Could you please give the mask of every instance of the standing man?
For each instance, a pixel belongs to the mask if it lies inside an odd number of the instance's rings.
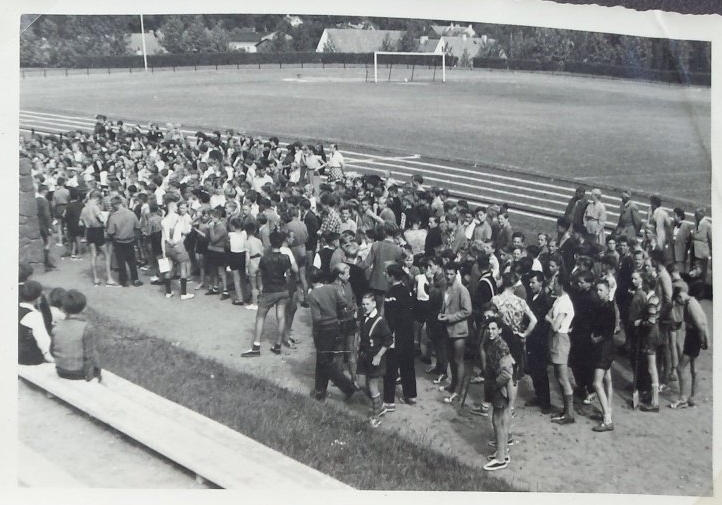
[[[528,280],[530,294],[528,301],[528,305],[536,317],[538,323],[534,328],[527,339],[527,369],[532,381],[536,399],[527,403],[527,406],[539,406],[543,414],[551,413],[550,387],[547,372],[549,349],[549,341],[550,323],[544,319],[552,307],[553,302],[550,296],[544,289],[544,274],[534,270]]]
[[[690,252],[692,245],[693,225],[685,221],[685,211],[678,207],[673,210],[672,220],[673,218],[673,223],[671,245],[671,259],[674,264],[682,275],[686,275],[689,271],[689,266]]]
[[[707,215],[706,217],[704,208],[698,208],[695,212],[695,222],[693,234],[693,269],[689,276],[698,279],[704,285],[711,284],[711,278],[708,282],[708,274],[712,259],[712,221]]]
[[[688,294],[688,289],[685,283],[674,288],[674,298],[676,303],[683,307],[683,314],[685,329],[685,337],[682,355],[677,368],[679,383],[679,395],[677,400],[669,405],[670,408],[679,409],[696,405],[694,398],[698,378],[695,363],[700,351],[708,349],[708,327],[705,314],[697,300]],[[686,369],[689,363],[691,374],[691,387],[689,396],[685,396],[687,383]]]
[[[551,309],[544,318],[552,326],[549,341],[550,358],[554,368],[554,373],[564,398],[564,411],[560,414],[552,417],[552,422],[559,424],[567,424],[574,423],[573,392],[569,377],[568,363],[570,348],[570,341],[569,334],[575,314],[572,302],[564,287],[565,281],[556,275],[553,285],[553,289],[556,299]]]
[[[184,244],[185,237],[190,233],[191,229],[186,220],[182,220],[180,216],[177,212],[177,202],[170,200],[167,203],[167,214],[161,221],[161,248],[163,256],[179,266],[181,294],[180,296],[181,300],[193,299],[195,295],[187,292],[187,283],[191,269],[190,258]],[[166,298],[169,298],[173,296],[171,285],[173,273],[172,267],[165,275],[164,281]]]
[[[310,274],[316,252],[318,245],[318,241],[320,225],[320,221],[317,215],[313,212],[310,200],[304,198],[300,203],[302,220],[305,225],[307,230],[306,253],[305,270],[306,268],[305,276],[308,280]]]
[[[654,231],[657,240],[655,248],[659,249],[665,253],[670,236],[670,220],[667,212],[661,208],[661,198],[657,195],[650,196],[650,207],[648,217],[648,224]]]
[[[601,407],[603,418],[600,424],[592,428],[595,432],[614,431],[614,426],[612,420],[612,398],[613,392],[611,372],[611,366],[614,359],[614,340],[615,314],[614,303],[610,296],[610,289],[608,281],[603,279],[596,283],[596,291],[600,301],[594,315],[594,326],[592,335],[594,370],[593,386]]]
[[[605,245],[605,234],[604,229],[607,217],[605,205],[601,202],[602,194],[600,189],[596,188],[592,190],[592,200],[586,208],[583,218],[584,224],[590,241],[595,242],[603,246]]]
[[[336,339],[339,334],[339,314],[347,309],[346,301],[337,288],[336,284],[324,284],[324,278],[322,272],[314,272],[311,279],[313,288],[307,296],[311,314],[313,339],[316,350],[315,383],[311,396],[319,401],[325,399],[329,380],[343,392],[347,399],[351,398],[356,389],[353,383],[341,370],[334,358],[336,350]]]
[[[47,198],[48,192],[48,186],[40,183],[36,196],[37,212],[40,235],[43,241],[44,247],[44,262],[46,270],[51,270],[57,267],[51,262],[50,255],[51,239],[53,231],[51,211],[50,210],[50,203]]]
[[[379,313],[383,315],[385,294],[390,286],[389,280],[386,270],[389,265],[393,263],[398,263],[401,257],[402,253],[401,247],[394,242],[394,237],[397,227],[394,223],[386,223],[383,225],[384,239],[373,243],[369,252],[365,259],[360,266],[366,270],[371,269],[369,279],[369,285],[376,297],[376,307]]]
[[[128,283],[128,274],[126,270],[126,263],[130,272],[131,281],[135,287],[140,286],[144,284],[138,278],[137,268],[134,249],[135,249],[135,243],[136,231],[140,231],[140,223],[135,213],[123,206],[123,201],[121,197],[117,195],[111,198],[111,202],[112,212],[108,218],[107,227],[107,235],[111,239],[118,263],[119,275],[119,282],[121,286],[127,287]]]
[[[631,201],[631,192],[628,190],[624,190],[621,195],[621,202],[619,210],[619,220],[615,232],[618,236],[623,235],[630,239],[637,236],[642,226],[643,222],[638,209],[635,203]]]

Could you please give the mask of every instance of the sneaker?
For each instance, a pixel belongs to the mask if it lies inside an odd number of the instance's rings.
[[[507,445],[508,447],[512,446],[516,444],[516,440],[512,438],[514,437],[509,436],[507,440]],[[487,444],[489,447],[496,448],[496,440],[494,439],[490,439]]]
[[[614,426],[612,422],[608,423],[603,422],[598,425],[593,427],[592,430],[595,432],[603,432],[612,431],[614,430]]]
[[[402,402],[408,405],[409,405],[413,406],[417,404],[417,398],[405,397],[403,399],[402,397]]]
[[[228,291],[223,291],[220,297],[220,300],[226,300],[230,298],[230,293],[229,295]]]
[[[258,310],[258,306],[255,304],[250,304],[244,307],[248,310]]]
[[[120,284],[113,281],[106,281],[105,286],[107,287],[114,288],[118,288],[122,286]]]
[[[681,399],[683,400],[678,400],[669,404],[668,407],[674,409],[682,409],[686,408],[690,405],[689,404],[687,400]]]
[[[261,355],[260,346],[258,346],[254,344],[251,349],[242,353],[241,352],[241,357],[258,357]]]
[[[378,417],[386,414],[395,412],[395,404],[393,403],[383,403],[381,411],[378,413]]]
[[[491,461],[497,458],[497,454],[498,453],[494,452],[495,453],[487,457],[487,461]],[[508,463],[510,462],[510,457],[508,454],[504,459],[505,462]]]
[[[509,462],[505,461],[501,461],[494,459],[493,459],[482,467],[486,471],[494,471],[503,469],[507,468]]]
[[[659,413],[660,409],[659,410],[659,405],[643,404],[640,405],[640,410],[643,412],[648,412]]]
[[[376,416],[369,418],[369,421],[372,428],[376,428],[380,426],[382,422],[380,418]]]
[[[453,388],[452,390],[451,385],[447,385],[445,386],[441,386],[439,389],[440,392],[453,393]]]
[[[234,300],[232,303],[232,305],[237,306],[243,306],[245,305],[243,301],[239,300]]]
[[[211,288],[204,294],[209,296],[219,294],[219,292],[217,289]]]
[[[459,399],[459,395],[456,393],[452,393],[451,395],[443,398],[443,402],[446,404],[455,404]]]
[[[181,300],[185,300],[192,299],[195,297],[195,294],[191,293],[186,293],[188,294],[181,295],[180,298]]]
[[[434,384],[440,384],[444,382],[448,379],[448,375],[445,373],[443,373],[437,377],[438,378],[433,381]]]
[[[160,284],[161,281],[160,280],[158,276],[152,276],[149,281],[152,285]]]
[[[483,404],[478,405],[480,406],[473,407],[469,410],[471,414],[484,417],[488,417],[489,412],[490,408]]]
[[[582,403],[585,405],[590,405],[595,401],[597,396],[596,393],[589,393],[584,399]]]
[[[281,353],[281,346],[280,344],[276,344],[272,346],[270,350],[275,354],[280,355]]]
[[[135,280],[134,282],[133,280],[133,286],[138,287],[142,286],[143,284],[143,282],[139,280]]]
[[[576,418],[567,416],[563,414],[559,416],[552,417],[551,422],[553,423],[562,425],[574,423]]]

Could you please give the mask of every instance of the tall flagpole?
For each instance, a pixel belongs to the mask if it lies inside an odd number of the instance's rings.
[[[146,44],[145,35],[143,17],[142,13],[140,16],[141,31],[142,45],[144,64],[146,74],[148,69],[147,58]]]

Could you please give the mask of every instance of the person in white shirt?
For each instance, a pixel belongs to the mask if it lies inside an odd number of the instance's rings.
[[[273,184],[273,180],[266,172],[266,168],[263,164],[259,164],[256,168],[256,173],[254,178],[253,176],[252,187],[256,192],[263,192],[263,187],[268,184]]]
[[[573,392],[569,378],[568,361],[570,346],[569,334],[574,314],[574,309],[570,297],[566,292],[561,279],[557,276],[554,283],[553,288],[557,298],[545,318],[552,326],[549,345],[551,361],[553,365],[555,376],[564,395],[564,412],[560,415],[553,417],[552,422],[559,424],[574,423]]]
[[[184,244],[185,237],[191,230],[191,222],[179,214],[176,210],[180,209],[184,216],[187,215],[187,205],[184,201],[178,204],[174,201],[167,202],[167,214],[161,221],[161,227],[162,237],[161,244],[163,257],[179,265],[180,274],[181,300],[192,299],[195,295],[192,293],[187,293],[187,282],[190,275],[190,258]],[[172,268],[166,272],[165,287],[166,298],[170,298],[174,295],[171,290]]]

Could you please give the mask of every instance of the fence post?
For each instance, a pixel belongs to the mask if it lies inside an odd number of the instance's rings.
[[[302,60],[301,62],[301,69],[305,68],[304,67],[303,65],[304,65]]]
[[[345,70],[346,68],[346,63],[344,60],[343,67]]]
[[[282,62],[279,61],[279,69],[282,69]]]
[[[177,71],[176,70],[176,66],[174,64],[173,68],[173,72]]]
[[[129,73],[133,74],[132,73],[132,67],[133,66],[129,67]]]
[[[69,69],[65,68],[65,75],[67,78],[68,74],[68,70]]]
[[[111,71],[110,73],[110,68],[108,67],[107,71],[108,69],[108,75],[110,75]]]
[[[155,67],[151,66],[151,73],[154,73],[154,68]]]
[[[258,67],[259,71],[261,68],[261,64],[259,59],[258,63]]]
[[[215,64],[215,69],[217,72],[218,68],[218,64]]]
[[[322,60],[322,69],[325,69],[325,61]]]
[[[239,70],[239,63],[236,64],[237,70]]]
[[[45,77],[47,77],[47,74],[46,69],[43,69],[44,78]]]
[[[22,70],[22,77],[24,80],[25,76],[25,72],[26,71]]]
[[[194,64],[194,71],[197,71],[197,64]]]

